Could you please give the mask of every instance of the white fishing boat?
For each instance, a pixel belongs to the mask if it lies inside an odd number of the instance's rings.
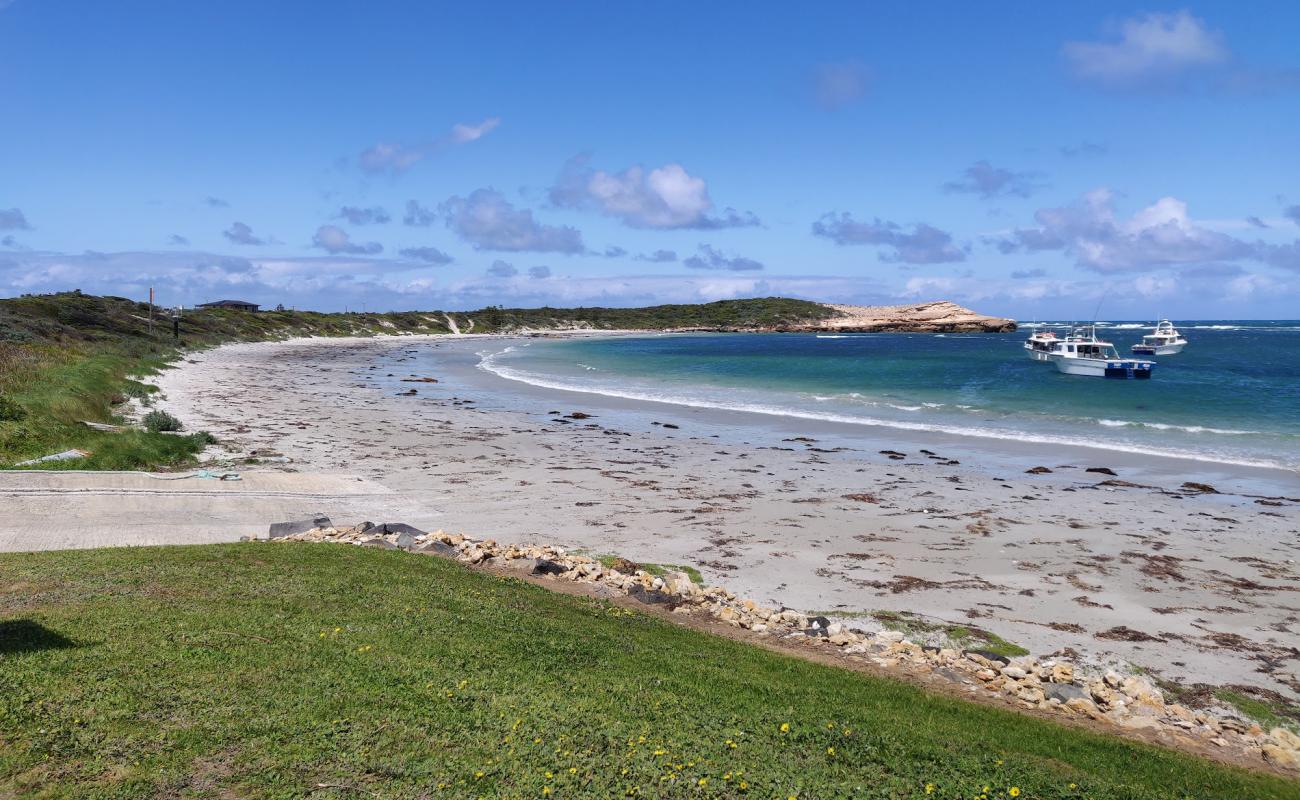
[[[1061,341],[1053,331],[1037,330],[1022,344],[1028,355],[1034,361],[1050,361],[1049,354],[1055,345]]]
[[[1121,358],[1113,344],[1096,338],[1094,327],[1089,326],[1073,333],[1063,341],[1059,341],[1050,352],[1048,357],[1059,371],[1066,374],[1121,379],[1149,379],[1155,365],[1152,361]]]
[[[1181,352],[1188,343],[1186,339],[1177,331],[1169,320],[1161,320],[1151,334],[1145,335],[1141,343],[1133,345],[1131,349],[1133,353],[1147,355],[1172,355]]]

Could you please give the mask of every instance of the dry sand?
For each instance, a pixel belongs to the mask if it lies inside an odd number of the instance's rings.
[[[695,565],[707,578],[760,601],[872,623],[864,612],[889,608],[986,629],[1043,655],[1069,647],[1081,661],[1140,666],[1170,680],[1249,685],[1300,697],[1300,502],[1295,475],[1213,470],[1206,465],[1057,447],[1006,449],[996,442],[807,423],[538,389],[477,371],[475,351],[498,341],[468,337],[406,337],[389,339],[313,340],[227,346],[195,356],[160,379],[167,408],[194,430],[210,430],[222,443],[207,455],[225,466],[362,475],[396,492],[391,501],[376,498],[370,521],[398,521],[391,509],[402,508],[408,521],[517,543],[552,543],[646,562]],[[1178,490],[1183,481],[1202,481],[1240,494],[1189,494]],[[1100,464],[1114,467],[1119,477],[1148,487],[1101,485],[1109,477],[1083,470]],[[242,458],[288,455],[290,463],[247,465]],[[1050,474],[1024,475],[1025,463],[1050,466]],[[399,382],[414,374],[436,378],[438,383]],[[880,449],[901,450],[907,457],[893,460]]]

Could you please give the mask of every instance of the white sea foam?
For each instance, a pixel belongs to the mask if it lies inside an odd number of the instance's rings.
[[[856,425],[941,433],[967,437],[1006,440],[1029,443],[1074,446],[1098,450],[1183,459],[1240,466],[1296,471],[1296,466],[1267,460],[1235,457],[1171,448],[1139,446],[1127,442],[1061,435],[1027,433],[1014,430],[885,419],[762,404],[731,401],[715,397],[672,395],[652,391],[573,383],[527,372],[497,363],[499,356],[509,353],[508,349],[481,357],[478,368],[502,378],[546,389],[584,393],[637,401],[660,403],[697,408],[705,408]]]
[[[1133,427],[1184,432],[1196,434],[1237,435],[1270,435],[1260,431],[1247,430],[1225,429],[1196,425],[1190,426],[1175,425],[1166,423],[1105,419],[1097,419],[1099,424],[1108,427]]]
[[[842,339],[851,338],[847,335],[837,335],[817,334],[815,338],[822,339]]]

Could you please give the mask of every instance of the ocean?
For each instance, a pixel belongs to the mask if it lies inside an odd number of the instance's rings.
[[[1031,326],[1013,334],[668,334],[521,341],[483,351],[480,367],[505,378],[540,386],[627,398],[847,423],[941,432],[971,437],[1055,443],[1195,459],[1208,462],[1300,470],[1300,321],[1222,321],[1178,323],[1190,344],[1180,355],[1156,357],[1157,366],[1149,382],[1061,375],[1052,364],[1031,361],[1021,348]],[[1098,337],[1114,342],[1123,356],[1154,323],[1098,323]],[[1040,326],[1063,332],[1069,327],[1045,322]]]

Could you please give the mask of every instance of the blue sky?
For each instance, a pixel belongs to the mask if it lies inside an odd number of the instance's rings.
[[[142,297],[152,285],[165,305],[231,298],[297,307],[391,309],[682,302],[777,294],[837,302],[892,303],[943,298],[1017,318],[1088,317],[1100,302],[1104,318],[1296,317],[1300,293],[1300,3],[1268,2],[1171,5],[1017,3],[607,3],[185,2],[0,0],[0,295],[70,289]]]

